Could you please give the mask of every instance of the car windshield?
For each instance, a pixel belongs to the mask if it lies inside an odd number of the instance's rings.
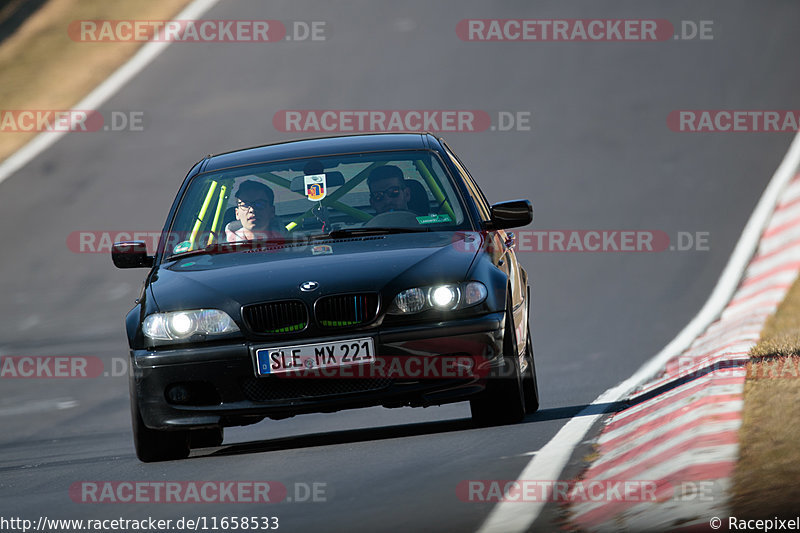
[[[385,233],[403,233],[471,229],[459,194],[450,175],[432,151],[392,151],[307,158],[254,165],[196,175],[186,189],[172,222],[165,250],[167,256],[218,251],[235,251],[244,247],[240,243],[307,240]]]

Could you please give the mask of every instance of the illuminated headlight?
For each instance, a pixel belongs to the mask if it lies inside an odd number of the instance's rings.
[[[459,302],[459,291],[457,286],[447,285],[443,285],[430,288],[428,294],[428,299],[431,306],[438,309],[450,310],[455,308]]]
[[[464,284],[451,284],[407,289],[399,293],[393,301],[387,312],[391,314],[411,314],[430,309],[447,310],[454,310],[476,305],[484,301],[489,293],[483,283],[472,281]]]
[[[192,318],[193,318],[189,313],[182,312],[171,315],[166,321],[167,333],[174,338],[184,338],[188,336],[197,329]]]
[[[187,339],[196,334],[207,335],[217,335],[236,332],[240,331],[228,314],[220,310],[199,309],[195,310],[153,314],[146,317],[143,323],[143,333],[149,338],[156,340],[180,340]]]

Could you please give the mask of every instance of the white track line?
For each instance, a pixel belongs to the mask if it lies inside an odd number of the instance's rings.
[[[581,441],[590,428],[602,415],[598,410],[600,404],[617,402],[657,373],[672,358],[684,351],[722,312],[734,293],[744,272],[757,248],[761,234],[775,208],[781,193],[794,176],[800,164],[800,132],[794,138],[783,160],[771,179],[749,219],[713,291],[701,310],[692,320],[671,342],[626,380],[601,394],[593,403],[567,422],[558,432],[532,459],[520,474],[519,480],[557,480],[574,449]],[[523,505],[517,502],[500,502],[492,510],[478,531],[484,533],[522,531],[527,530],[543,509],[545,502],[531,502]]]
[[[71,109],[76,110],[95,110],[109,99],[140,72],[170,45],[171,41],[155,42],[151,41],[142,46],[136,54]],[[64,135],[67,131],[57,131],[53,132],[42,132],[0,164],[0,184],[52,145]],[[219,0],[195,0],[172,20],[189,19],[196,19],[216,4]]]

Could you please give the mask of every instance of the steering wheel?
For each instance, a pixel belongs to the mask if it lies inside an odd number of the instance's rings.
[[[407,210],[403,210],[401,211],[391,211],[378,214],[364,224],[363,227],[415,227],[419,225],[416,214]]]

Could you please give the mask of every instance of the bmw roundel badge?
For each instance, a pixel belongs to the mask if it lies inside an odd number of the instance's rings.
[[[306,292],[310,292],[315,290],[319,287],[319,283],[315,281],[307,281],[300,284],[300,290]]]

